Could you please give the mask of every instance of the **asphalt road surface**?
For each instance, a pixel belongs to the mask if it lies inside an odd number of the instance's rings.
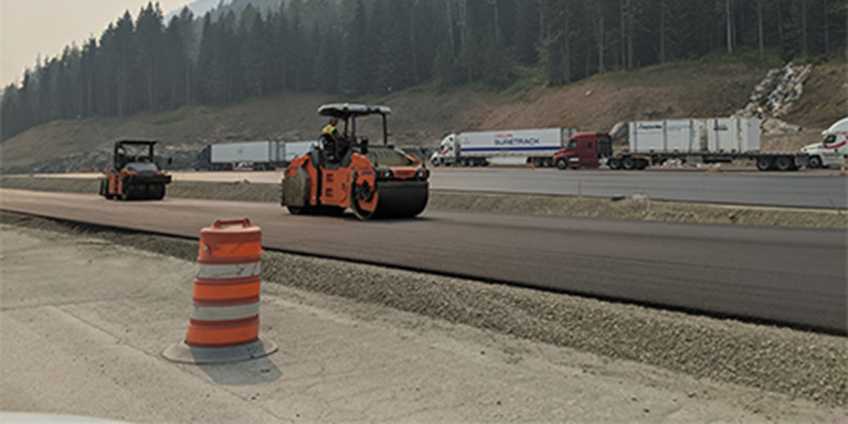
[[[220,218],[247,216],[264,229],[264,245],[268,248],[542,288],[727,316],[847,333],[846,232],[727,226],[708,226],[459,213],[427,211],[419,220],[360,222],[349,216],[344,218],[290,216],[274,204],[168,199],[162,202],[110,202],[93,195],[35,192],[0,189],[0,208],[11,211],[187,237],[197,237],[199,230]]]
[[[803,172],[782,174],[776,173],[740,172],[712,173],[692,171],[654,171],[630,172],[597,170],[561,171],[548,169],[538,170],[514,168],[454,169],[433,169],[431,188],[436,189],[561,195],[578,195],[602,197],[641,194],[660,200],[812,208],[848,208],[848,178],[840,176],[832,171]],[[282,172],[210,172],[188,173],[174,172],[175,179],[185,181],[249,181],[259,183],[280,183]],[[100,174],[70,174],[71,177],[94,177]]]
[[[432,188],[441,189],[571,195],[576,195],[608,197],[619,195],[643,194],[655,199],[696,202],[743,204],[769,206],[806,207],[824,208],[848,208],[848,178],[836,176],[753,174],[714,174],[699,172],[640,172],[525,170],[518,169],[497,171],[455,170],[433,173]]]

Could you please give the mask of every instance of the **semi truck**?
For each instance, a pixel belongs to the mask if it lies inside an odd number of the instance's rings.
[[[308,152],[316,145],[316,141],[283,142],[278,141],[251,141],[245,142],[215,144],[207,146],[201,156],[208,161],[208,167],[212,170],[232,170],[238,167],[248,166],[255,170],[272,170],[278,167],[284,167],[295,158]]]
[[[438,150],[431,155],[430,162],[435,166],[488,166],[494,158],[523,158],[526,163],[541,167],[550,167],[554,165],[553,155],[564,147],[576,130],[565,128],[547,128],[541,129],[507,130],[480,132],[466,132],[447,135],[441,142]]]
[[[838,121],[822,133],[823,138],[823,142],[807,145],[800,150],[809,156],[809,168],[819,168],[840,167],[844,165],[848,154],[848,116]]]
[[[746,118],[720,118],[631,122],[627,124],[626,148],[614,153],[612,136],[604,133],[578,133],[573,136],[566,146],[554,155],[553,161],[559,169],[580,168],[595,168],[605,165],[614,170],[640,170],[672,160],[684,162],[717,163],[727,163],[737,160],[752,160],[759,171],[793,171],[808,165],[809,155],[803,152],[760,152],[760,119]]]

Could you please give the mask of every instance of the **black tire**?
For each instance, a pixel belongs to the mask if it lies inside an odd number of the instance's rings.
[[[553,158],[545,158],[543,162],[543,166],[547,168],[550,168],[554,166],[554,162]]]
[[[813,156],[809,158],[808,167],[811,169],[818,169],[823,168],[823,162],[820,156]]]
[[[568,169],[568,163],[566,159],[558,159],[556,163],[557,168],[564,171]]]
[[[791,157],[787,156],[778,156],[775,160],[775,166],[779,171],[783,172],[792,171],[795,165],[794,161]]]
[[[756,166],[759,171],[763,172],[771,170],[773,166],[773,161],[771,157],[764,157],[766,156],[757,158],[756,162]]]
[[[157,187],[157,191],[154,197],[154,200],[163,200],[166,194],[166,186],[163,184],[159,184]]]
[[[288,211],[291,215],[304,215],[308,213],[307,208],[302,207],[286,206],[286,207]]]
[[[622,164],[623,169],[628,170],[628,171],[635,170],[637,167],[637,161],[631,157],[627,157],[623,159]]]
[[[607,162],[607,166],[612,170],[619,170],[622,168],[622,164],[620,159],[616,158],[609,158]]]
[[[323,206],[316,211],[321,215],[333,217],[340,217],[345,215],[346,209],[344,208],[332,206]]]

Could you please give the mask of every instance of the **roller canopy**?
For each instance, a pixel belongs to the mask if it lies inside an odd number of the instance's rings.
[[[391,109],[385,106],[345,103],[325,104],[318,108],[318,113],[323,116],[327,116],[345,119],[349,117],[354,117],[374,114],[387,115],[391,114]]]

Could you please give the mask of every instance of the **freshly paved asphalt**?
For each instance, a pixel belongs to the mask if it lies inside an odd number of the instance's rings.
[[[262,227],[267,248],[528,286],[705,313],[810,328],[845,334],[848,330],[846,274],[846,232],[834,230],[827,231],[729,226],[710,226],[533,217],[427,211],[419,220],[359,222],[351,217],[342,218],[290,216],[274,204],[168,199],[162,202],[109,202],[93,195],[37,192],[0,189],[0,209],[89,223],[195,238],[201,228],[222,217],[247,216]]]
[[[811,208],[848,208],[848,178],[840,176],[838,172],[828,170],[787,173],[732,172],[714,173],[695,171],[666,170],[633,172],[598,170],[561,171],[549,169],[497,168],[459,169],[437,168],[432,171],[431,189],[562,195],[579,195],[601,197],[642,194],[658,200]],[[248,181],[258,183],[280,183],[282,172],[173,172],[174,178],[179,181]],[[101,174],[68,174],[67,177],[98,178]],[[61,173],[43,176],[62,177]]]
[[[643,194],[655,199],[696,202],[743,204],[769,206],[829,208],[848,208],[848,177],[798,174],[794,175],[743,173],[714,174],[701,172],[671,172],[572,171],[511,169],[494,171],[458,170],[435,172],[432,178],[432,187],[438,189],[569,195],[578,195],[608,197],[619,195]]]

